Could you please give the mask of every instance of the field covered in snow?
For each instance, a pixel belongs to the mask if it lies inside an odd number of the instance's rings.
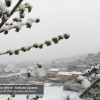
[[[75,92],[65,91],[63,91],[63,87],[61,86],[45,86],[44,89],[44,94],[43,98],[39,98],[38,100],[66,100],[66,96],[69,95],[71,99],[72,100],[82,100],[77,96],[79,95]],[[13,98],[11,99],[13,100],[27,100],[26,97],[26,95],[17,95]],[[3,100],[8,100],[6,99],[10,96],[8,95],[0,95],[0,99]],[[33,96],[34,95],[30,95],[28,100],[31,100]]]

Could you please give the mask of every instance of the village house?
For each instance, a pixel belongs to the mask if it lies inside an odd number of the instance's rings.
[[[90,57],[94,57],[96,55],[92,53],[89,53],[88,55],[89,59]]]
[[[53,68],[49,69],[46,73],[46,77],[49,78],[55,78],[57,73],[61,70],[57,68]]]
[[[85,64],[80,64],[82,65],[77,65],[77,68],[81,68],[86,67],[88,66]]]
[[[49,69],[46,73],[46,77],[49,78],[56,78],[58,72],[67,72],[69,70],[67,69],[60,69],[56,68],[53,68]]]
[[[68,72],[68,69],[60,69],[56,68],[53,68],[49,69],[46,73],[46,78],[47,78],[51,80],[57,80],[55,81],[59,80],[62,81],[60,80],[67,81],[71,80],[75,81],[76,77],[77,77],[82,74],[80,73],[82,72],[78,72],[72,71],[74,72]]]
[[[42,82],[32,81],[28,81],[28,84],[33,85],[44,85],[44,83]]]
[[[72,71],[74,72],[69,72],[73,75],[71,76],[74,77],[72,76],[77,77],[82,74],[82,72],[78,72]]]
[[[62,79],[63,81],[67,81],[71,79],[72,74],[68,72],[58,72],[56,77]]]
[[[74,82],[77,81],[77,77],[82,74],[82,72],[78,72],[72,71],[74,72],[69,72],[72,74],[71,78]]]
[[[76,78],[80,75],[81,75],[81,72],[77,72],[73,71],[75,72],[58,72],[57,74],[57,78],[61,78],[63,81],[67,81],[71,80],[75,81]]]

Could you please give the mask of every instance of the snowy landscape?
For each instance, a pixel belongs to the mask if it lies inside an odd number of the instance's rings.
[[[83,61],[87,62],[87,65],[91,63],[93,58],[88,58],[88,60],[86,56],[84,58],[80,59],[79,57],[75,58],[74,57],[74,61],[71,57],[69,63],[66,58],[64,59],[65,58],[58,60],[59,59],[52,61],[42,61],[43,64],[42,65],[43,68],[38,69],[34,70],[34,67],[32,67],[33,65],[36,66],[37,61],[33,63],[32,62],[22,63],[21,64],[21,68],[20,65],[19,67],[20,63],[12,62],[14,63],[8,63],[2,64],[1,62],[0,66],[2,66],[4,67],[1,67],[2,73],[0,77],[0,84],[27,84],[28,81],[33,81],[42,82],[46,83],[44,85],[44,94],[43,98],[39,98],[39,100],[55,100],[57,98],[59,100],[66,100],[66,99],[69,95],[70,99],[71,100],[83,100],[79,98],[79,96],[82,91],[82,86],[75,82],[71,81],[62,81],[57,82],[52,80],[52,81],[45,78],[46,72],[49,68],[51,71],[51,69],[56,71],[60,68],[66,69],[66,68],[70,70],[70,75],[72,75],[72,72],[75,73],[78,71],[84,70],[88,68],[88,66],[86,66],[82,69],[82,67],[80,66],[84,65]],[[24,99],[25,100],[26,100],[26,95],[16,95],[14,99],[13,97],[13,100],[22,100],[23,97]],[[30,78],[29,78],[25,75],[27,71],[27,69],[33,69],[33,71]],[[10,96],[8,95],[0,95],[0,98],[2,98],[2,100],[8,100],[6,99]],[[59,63],[63,64],[64,67],[59,67]],[[99,56],[95,58],[97,58],[97,62],[99,60],[98,58]],[[86,86],[90,84],[86,82]],[[32,98],[32,95],[30,95],[30,98]],[[79,59],[80,61],[81,64],[79,64]],[[64,66],[64,63],[68,63],[66,64]],[[65,74],[69,72],[64,72]],[[48,69],[45,67],[48,66]],[[91,59],[90,61],[89,63],[89,59]],[[74,70],[73,68],[74,65]],[[73,66],[71,65],[73,64]],[[26,69],[25,67],[26,65]],[[55,66],[55,70],[54,68]],[[81,77],[80,79],[82,79]],[[56,92],[56,96],[55,94]],[[87,98],[86,100],[88,100]],[[72,69],[71,67],[72,66]]]
[[[40,94],[22,95],[6,94],[8,95],[0,94],[0,100],[59,100],[100,100],[100,44],[99,46],[100,38],[100,8],[100,0],[0,0],[0,59],[0,85],[28,85],[31,87],[30,85],[44,85],[44,94]],[[40,90],[37,91],[40,92]],[[13,86],[12,87],[14,90]]]
[[[75,92],[65,91],[63,91],[63,87],[61,86],[47,86],[45,87],[44,88],[44,94],[43,98],[39,98],[38,100],[56,100],[54,99],[61,100],[67,100],[67,97],[69,94],[70,100],[83,100],[78,97],[79,94]],[[24,100],[22,99],[27,100],[26,97],[28,95],[17,95],[11,100]],[[2,98],[2,100],[8,100],[6,99],[10,96],[8,95],[7,95],[3,96],[5,95],[0,95],[0,98]],[[30,100],[35,96],[31,95],[29,96],[29,100]]]

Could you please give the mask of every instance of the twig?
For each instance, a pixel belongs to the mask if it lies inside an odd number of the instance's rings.
[[[10,13],[9,19],[11,17],[16,10],[18,6],[22,3],[23,0],[19,0],[17,4],[15,6]],[[8,19],[6,20],[2,20],[1,25],[0,23],[0,28],[3,26]]]

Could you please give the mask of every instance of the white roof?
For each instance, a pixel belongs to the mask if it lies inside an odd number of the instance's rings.
[[[8,64],[6,68],[15,68],[15,65]]]
[[[78,72],[77,72],[74,71],[69,73],[73,74],[82,74],[82,72]]]
[[[56,68],[53,68],[49,69],[49,71],[59,71],[61,69]]]
[[[61,80],[61,78],[48,78],[51,80],[57,81]]]
[[[50,83],[45,83],[44,86],[49,86],[53,84]]]
[[[63,75],[73,75],[69,72],[59,72],[56,74]]]

